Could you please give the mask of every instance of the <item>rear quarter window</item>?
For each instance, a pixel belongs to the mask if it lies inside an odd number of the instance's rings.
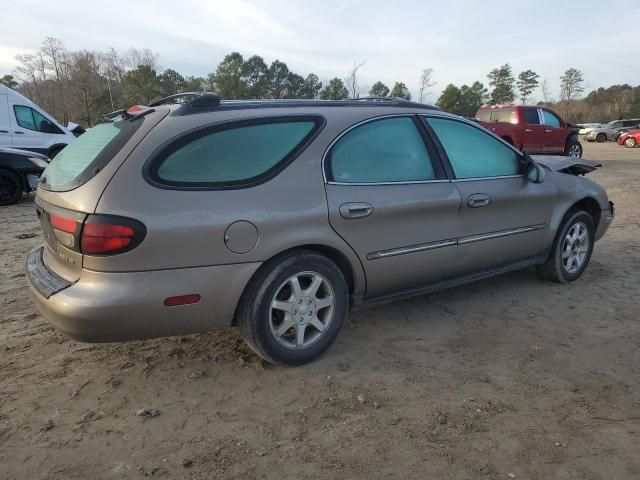
[[[162,187],[192,189],[220,189],[245,187],[261,183],[276,175],[300,154],[313,139],[323,124],[323,119],[319,117],[283,117],[255,119],[221,125],[210,126],[188,134],[174,141],[152,160],[146,174],[151,183]]]

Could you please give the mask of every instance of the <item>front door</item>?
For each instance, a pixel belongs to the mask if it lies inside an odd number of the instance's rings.
[[[345,133],[332,147],[325,159],[326,188],[329,210],[329,219],[333,228],[356,252],[364,267],[367,280],[367,296],[374,296],[442,280],[455,275],[457,267],[456,238],[458,231],[458,213],[461,201],[459,192],[445,176],[443,167],[433,146],[427,138],[424,126],[413,114],[378,118],[367,121]]]
[[[427,117],[427,121],[442,146],[455,177],[453,184],[461,195],[460,226],[458,241],[459,260],[464,273],[470,274],[524,260],[542,253],[548,245],[548,232],[556,191],[551,183],[534,184],[528,181],[522,173],[521,155],[514,149],[504,144],[480,128],[455,119]]]

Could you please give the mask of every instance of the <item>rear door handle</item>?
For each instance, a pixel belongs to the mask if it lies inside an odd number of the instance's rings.
[[[365,218],[372,214],[374,210],[373,206],[367,203],[363,202],[352,202],[350,203],[346,203],[341,205],[339,209],[341,216],[346,219],[352,219]]]
[[[546,129],[545,128],[545,132],[548,133],[552,133],[552,130]]]
[[[482,207],[488,205],[491,201],[490,195],[486,194],[477,193],[469,196],[467,200],[467,205],[471,208],[475,208]]]

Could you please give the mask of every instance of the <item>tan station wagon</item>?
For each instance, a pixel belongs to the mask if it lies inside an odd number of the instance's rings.
[[[337,101],[220,101],[215,94],[177,97],[148,107],[135,106],[89,130],[59,154],[42,175],[35,202],[46,242],[28,256],[27,274],[33,298],[44,316],[62,331],[79,340],[103,342],[184,334],[237,325],[250,346],[267,361],[298,364],[314,359],[334,341],[352,308],[421,294],[533,265],[544,278],[560,282],[575,281],[586,269],[596,240],[603,236],[615,213],[604,189],[583,176],[600,164],[569,157],[529,157],[477,124],[431,107],[397,99],[372,99]]]

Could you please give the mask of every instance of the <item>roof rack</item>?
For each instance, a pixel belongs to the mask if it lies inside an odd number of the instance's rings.
[[[150,103],[148,107],[154,107],[169,104],[187,104],[194,107],[211,106],[216,106],[220,104],[220,99],[217,94],[210,92],[184,92],[172,95],[163,98],[155,102]]]

